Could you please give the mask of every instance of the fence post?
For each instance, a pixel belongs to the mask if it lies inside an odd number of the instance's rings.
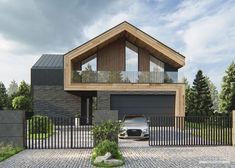
[[[235,146],[235,110],[233,110],[232,113],[232,145]]]

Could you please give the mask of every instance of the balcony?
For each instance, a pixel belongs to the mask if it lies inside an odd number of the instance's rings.
[[[178,73],[176,72],[146,72],[138,71],[140,72],[128,71],[73,71],[72,74],[72,78],[71,83],[141,83],[145,84],[148,83],[178,83]]]

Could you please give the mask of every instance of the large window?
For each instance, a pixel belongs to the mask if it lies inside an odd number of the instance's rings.
[[[86,59],[82,61],[82,71],[87,70],[97,71],[97,57],[95,53],[93,56],[91,56]]]
[[[150,82],[153,83],[163,83],[164,81],[164,63],[156,58],[156,57],[150,55]]]
[[[125,62],[126,62],[125,66],[126,64],[125,69],[127,71],[136,71],[134,72],[138,71],[138,47],[134,46],[134,45],[127,41],[126,40],[125,55]]]
[[[150,57],[150,72],[164,72],[164,63],[156,58],[157,57],[151,56]]]

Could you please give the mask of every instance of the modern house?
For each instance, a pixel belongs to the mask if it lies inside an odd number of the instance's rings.
[[[79,115],[82,119],[80,124],[91,124],[93,118],[94,123],[109,119],[114,120],[120,119],[126,114],[143,114],[147,116],[155,115],[174,116],[185,116],[185,107],[184,98],[185,96],[183,83],[178,83],[178,69],[184,66],[185,62],[185,57],[127,22],[123,22],[107,31],[76,48],[62,55],[46,54],[41,56],[39,60],[34,64],[31,70],[31,79],[33,95],[33,109],[35,114],[49,115],[54,116],[72,116]]]

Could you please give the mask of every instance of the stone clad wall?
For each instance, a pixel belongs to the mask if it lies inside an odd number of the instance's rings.
[[[58,117],[72,117],[76,114],[80,114],[81,110],[81,98],[78,96],[69,92],[64,91],[64,90],[63,86],[59,86],[54,85],[54,86],[39,85],[35,85],[34,87],[33,85],[33,108],[34,114],[47,115],[47,116]]]
[[[25,113],[22,111],[0,111],[0,143],[6,144],[10,144],[14,146],[23,147],[24,147],[24,121]]]

